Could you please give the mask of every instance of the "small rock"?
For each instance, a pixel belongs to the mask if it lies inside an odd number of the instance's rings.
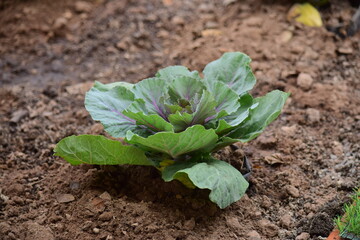
[[[286,213],[288,214],[283,215],[280,219],[280,225],[288,229],[290,229],[292,227],[293,223],[292,216],[291,218],[290,214]]]
[[[333,141],[332,144],[332,150],[333,154],[337,155],[335,156],[339,156],[343,155],[343,146],[340,142],[336,141]]]
[[[75,181],[74,182],[70,182],[70,185],[69,186],[71,190],[78,190],[80,187],[80,183]]]
[[[189,230],[193,230],[195,228],[196,224],[195,220],[193,219],[195,218],[191,218],[190,220],[185,221],[183,225],[184,229]]]
[[[29,112],[28,111],[24,109],[19,109],[21,110],[18,110],[12,113],[12,116],[10,120],[10,123],[17,123],[22,119],[27,116]]]
[[[286,135],[291,136],[296,134],[297,126],[295,125],[291,125],[293,126],[285,126],[281,127],[281,129]]]
[[[100,198],[97,197],[93,199],[87,204],[86,208],[92,212],[93,213],[99,213],[104,211],[105,209],[105,207],[104,200]]]
[[[350,47],[339,47],[337,51],[341,54],[349,55],[353,53],[353,49]]]
[[[285,30],[287,31],[283,31],[278,38],[278,42],[281,43],[285,43],[289,42],[292,38],[293,37],[293,33],[291,31]]]
[[[320,112],[316,109],[312,108],[308,108],[307,110],[306,108],[306,116],[309,123],[312,124],[319,122],[321,117],[320,114]]]
[[[264,20],[262,19],[264,18],[258,17],[250,17],[246,18],[243,22],[243,24],[244,24],[248,26],[262,26]]]
[[[295,198],[298,198],[300,195],[299,190],[295,187],[291,185],[288,185],[286,188],[287,193],[291,196]]]
[[[263,148],[270,148],[274,147],[277,143],[277,139],[275,137],[271,136],[262,135],[257,139],[260,144]]]
[[[99,220],[104,221],[109,221],[113,218],[113,214],[110,212],[105,212],[103,213],[99,216]]]
[[[103,132],[104,128],[102,124],[100,123],[95,123],[95,124],[91,126],[90,130],[91,134],[101,134],[99,133]]]
[[[278,232],[279,230],[277,226],[266,219],[263,219],[259,221],[259,225],[261,229],[264,234],[270,237],[274,237],[278,235]]]
[[[303,232],[294,239],[296,240],[308,240],[310,238],[310,234],[306,232]]]
[[[178,25],[184,25],[185,23],[185,22],[184,18],[178,16],[174,16],[176,17],[173,17],[171,21],[172,21],[173,24]]]
[[[64,203],[71,202],[75,200],[75,197],[71,194],[61,194],[56,197],[56,198],[59,203]]]
[[[311,88],[313,81],[313,79],[310,74],[304,73],[300,73],[298,76],[297,81],[297,85],[304,90],[309,90]]]
[[[25,240],[54,240],[55,238],[52,232],[49,228],[42,226],[35,222],[29,222],[31,223],[27,223],[26,226],[27,230]]]
[[[117,48],[120,50],[125,50],[129,47],[129,43],[127,39],[124,39],[116,43],[115,47],[116,45],[116,49]]]
[[[248,238],[246,239],[251,240],[261,240],[261,237],[259,233],[254,230],[250,231],[247,235]]]
[[[111,201],[111,199],[112,199],[110,194],[106,191],[102,193],[99,197],[100,198],[107,201]]]
[[[68,22],[67,18],[63,17],[61,17],[57,18],[54,22],[53,27],[55,30],[60,29],[66,26]]]
[[[226,219],[226,224],[230,227],[234,229],[242,229],[242,227],[239,221],[236,217],[229,217],[227,218]]]
[[[94,228],[92,229],[95,234],[98,234],[100,231],[100,229],[98,228]]]
[[[90,2],[81,1],[77,1],[75,4],[75,11],[81,13],[86,13],[90,12],[92,8],[92,4],[88,3]]]
[[[54,72],[61,72],[63,69],[63,63],[59,60],[54,60],[53,62],[52,60],[51,66],[51,70]]]

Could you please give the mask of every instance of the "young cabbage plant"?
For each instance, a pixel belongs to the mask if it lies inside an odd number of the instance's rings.
[[[210,63],[205,67],[202,78],[197,71],[190,71],[184,66],[172,66],[159,70],[155,77],[146,79],[134,84],[123,82],[118,82],[107,84],[96,82],[93,88],[86,93],[85,106],[93,119],[101,122],[106,132],[115,138],[124,138],[126,144],[100,136],[92,135],[69,136],[63,139],[58,143],[55,149],[55,155],[60,156],[73,165],[83,164],[112,165],[126,164],[154,166],[160,170],[163,179],[168,182],[176,179],[191,188],[210,189],[210,200],[216,203],[221,209],[242,198],[249,184],[239,171],[224,161],[216,159],[212,156],[213,152],[236,142],[247,142],[255,138],[263,131],[265,127],[278,117],[289,94],[278,90],[273,91],[261,97],[253,98],[248,91],[252,89],[256,81],[249,65],[251,60],[247,55],[238,52],[224,54],[221,58]]]

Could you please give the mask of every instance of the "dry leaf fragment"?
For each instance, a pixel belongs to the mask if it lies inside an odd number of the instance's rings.
[[[322,25],[322,20],[319,12],[312,5],[308,3],[303,3],[305,4],[294,4],[289,11],[287,17],[288,21],[294,20],[305,25],[315,27],[321,27]]]
[[[276,154],[269,155],[264,157],[264,161],[269,164],[272,165],[276,164],[280,164],[284,163],[283,156],[279,153],[274,153]]]

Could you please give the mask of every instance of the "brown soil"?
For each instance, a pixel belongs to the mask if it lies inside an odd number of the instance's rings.
[[[177,1],[167,0],[115,1],[99,0],[80,4],[74,1],[3,1],[0,5],[0,85],[0,239],[200,239],[294,239],[301,234],[302,240],[310,233],[310,239],[320,239],[328,234],[332,227],[332,218],[338,213],[350,190],[360,184],[360,52],[359,35],[343,40],[321,28],[306,27],[286,21],[286,14],[292,2],[254,1],[224,1]],[[281,89],[292,94],[282,114],[266,131],[262,136],[237,150],[226,148],[219,153],[221,158],[237,164],[244,153],[251,159],[254,168],[247,194],[239,201],[222,211],[208,200],[206,191],[187,189],[177,182],[164,183],[156,170],[146,167],[121,167],[71,166],[63,160],[53,156],[52,149],[59,140],[72,134],[104,134],[101,125],[92,121],[83,106],[84,94],[95,79],[102,82],[123,81],[134,82],[153,75],[158,68],[178,64],[199,70],[226,51],[243,51],[253,59],[252,67],[259,81],[253,93],[256,97],[274,89]],[[345,1],[333,1],[331,7],[322,11],[325,24],[336,24],[349,21],[355,10]],[[308,85],[297,81],[299,73],[309,73],[314,81]]]

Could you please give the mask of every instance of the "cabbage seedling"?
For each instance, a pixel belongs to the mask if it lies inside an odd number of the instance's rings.
[[[278,117],[289,94],[278,90],[273,91],[261,97],[253,98],[248,91],[252,89],[256,81],[249,65],[251,60],[247,55],[238,52],[224,54],[221,58],[210,63],[205,67],[202,78],[197,71],[190,71],[184,66],[172,66],[159,70],[155,77],[146,79],[134,84],[123,82],[117,82],[109,84],[95,83],[91,90],[87,92],[85,99],[85,106],[93,119],[101,122],[106,132],[115,138],[124,138],[126,144],[100,136],[92,135],[69,136],[61,140],[55,148],[55,155],[63,158],[71,164],[76,165],[83,163],[101,165],[118,165],[125,164],[154,166],[160,170],[163,179],[168,182],[176,179],[191,188],[210,189],[209,198],[222,209],[240,199],[248,187],[248,183],[239,171],[227,163],[213,157],[212,152],[236,142],[247,142],[258,136],[266,126]]]

